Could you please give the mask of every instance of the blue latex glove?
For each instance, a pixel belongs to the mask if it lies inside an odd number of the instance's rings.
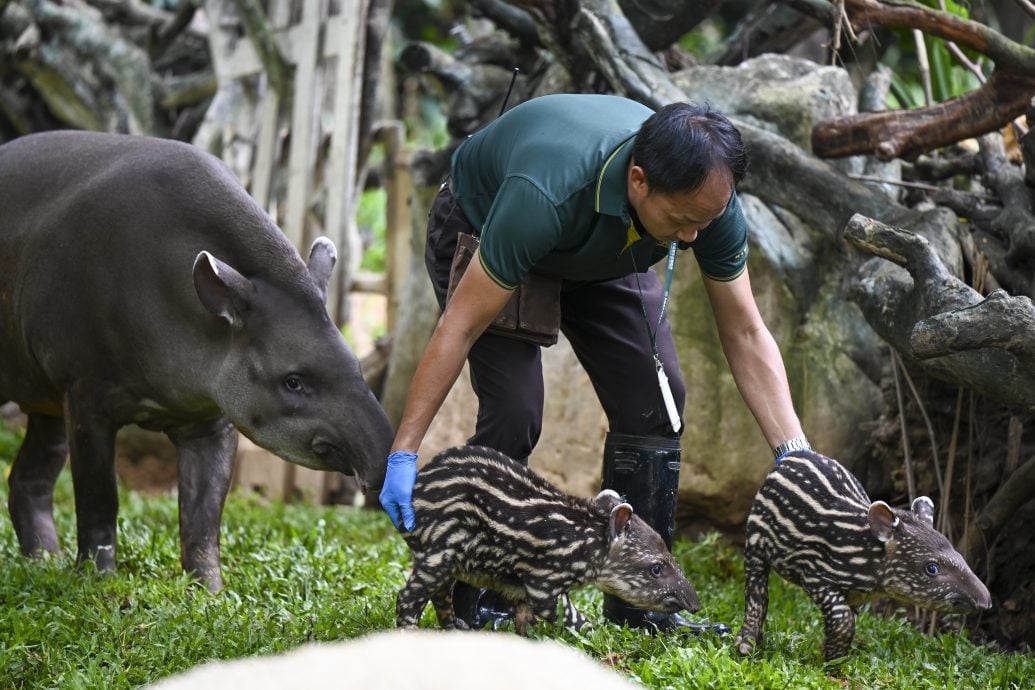
[[[417,473],[416,461],[417,455],[401,451],[394,451],[388,457],[386,476],[379,497],[382,507],[388,515],[398,530],[401,522],[405,531],[412,531],[415,525],[415,519],[412,504],[412,492]]]

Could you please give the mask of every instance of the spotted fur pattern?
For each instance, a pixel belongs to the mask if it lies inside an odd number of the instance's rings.
[[[592,501],[567,495],[524,466],[489,448],[461,447],[442,452],[420,471],[412,492],[416,526],[412,532],[402,534],[413,555],[413,571],[397,598],[397,624],[402,627],[415,627],[426,604],[431,600],[442,628],[464,627],[454,615],[451,594],[455,580],[499,591],[515,604],[516,629],[522,634],[535,619],[556,620],[558,597],[564,597],[565,620],[584,621],[565,594],[573,587],[590,583],[641,608],[669,613],[685,609],[696,612],[700,607],[696,594],[657,533],[612,491],[604,491]]]
[[[855,613],[860,603],[880,594],[907,603],[942,611],[971,612],[991,606],[989,592],[946,538],[933,528],[933,504],[928,497],[917,498],[909,511],[893,509],[882,501],[871,502],[859,481],[835,460],[810,451],[800,451],[784,458],[769,474],[756,496],[748,519],[745,555],[746,601],[744,623],[734,642],[741,653],[748,654],[760,642],[768,603],[768,576],[771,567],[791,583],[802,586],[822,612],[825,626],[824,656],[828,661],[847,655],[854,635]]]

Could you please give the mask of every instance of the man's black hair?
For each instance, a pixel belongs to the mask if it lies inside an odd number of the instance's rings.
[[[712,171],[718,168],[728,168],[735,184],[741,181],[747,169],[747,158],[740,132],[726,117],[709,106],[689,103],[673,103],[663,107],[645,121],[636,137],[633,153],[634,163],[644,170],[651,191],[668,194],[700,189]]]

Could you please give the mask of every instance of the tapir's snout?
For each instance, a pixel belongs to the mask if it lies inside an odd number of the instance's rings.
[[[317,435],[311,445],[313,453],[320,459],[324,469],[340,472],[347,475],[356,477],[363,490],[380,489],[384,479],[389,448],[392,440],[389,428],[386,421],[384,433],[365,435],[361,438],[335,441]]]

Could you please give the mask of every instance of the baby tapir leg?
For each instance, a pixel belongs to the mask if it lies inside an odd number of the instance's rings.
[[[587,632],[592,629],[592,622],[576,608],[568,593],[564,593],[561,597],[563,608],[563,623],[564,627],[580,632]]]
[[[766,559],[749,549],[745,555],[745,607],[744,624],[735,639],[735,648],[743,655],[749,654],[761,642],[763,627],[767,615],[768,601],[768,584],[770,565]]]
[[[53,496],[55,482],[66,461],[68,452],[64,418],[32,414],[28,416],[28,422],[25,437],[11,469],[9,480],[9,510],[22,553],[29,556],[39,556],[43,551],[59,552],[59,545],[53,521]]]
[[[454,581],[451,560],[441,554],[424,554],[413,551],[413,567],[410,577],[398,594],[396,610],[396,623],[398,627],[416,628],[422,613],[429,600],[438,599],[439,606],[444,605],[440,593],[447,588],[451,589]],[[439,623],[446,627],[441,618]],[[453,610],[450,603],[449,610]]]
[[[219,532],[222,509],[231,483],[234,458],[237,446],[237,431],[223,418],[201,430],[170,432],[169,436],[177,449],[178,457],[178,491],[181,564],[185,571],[194,575],[211,591],[220,591],[223,586],[221,574]]]
[[[468,627],[464,621],[456,617],[453,605],[452,591],[456,581],[452,578],[448,578],[450,579],[436,592],[431,596],[431,601],[436,613],[437,618],[441,627],[445,629],[467,629]]]
[[[65,413],[67,423],[76,515],[78,550],[77,563],[93,559],[99,571],[114,571],[116,566],[116,539],[118,498],[114,459],[115,426],[98,404],[87,396],[78,395],[74,389],[66,396]]]
[[[849,652],[855,629],[855,614],[842,593],[835,589],[813,588],[806,588],[814,603],[821,609],[824,620],[825,637],[823,647],[825,661],[830,661],[846,656]]]

